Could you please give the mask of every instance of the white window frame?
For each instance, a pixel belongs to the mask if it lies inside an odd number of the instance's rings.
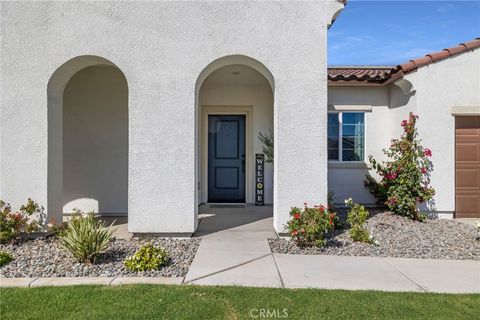
[[[328,163],[365,163],[365,156],[367,147],[366,145],[367,141],[366,136],[366,112],[362,111],[329,111],[328,114],[337,114],[338,116],[339,132],[338,153],[338,160],[332,160],[328,159]],[[363,160],[345,161],[343,159],[343,113],[364,113],[364,133],[363,140],[364,138],[363,145]],[[327,143],[327,159],[328,157],[328,141]],[[328,116],[327,118],[327,129],[328,127]],[[328,139],[328,133],[327,136]]]

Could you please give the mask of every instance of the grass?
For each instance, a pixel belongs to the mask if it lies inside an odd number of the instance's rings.
[[[130,285],[126,286],[80,286],[29,288],[1,288],[0,293],[0,316],[1,320],[12,319],[182,319],[260,319],[260,309],[267,309],[271,312],[276,312],[277,318],[299,319],[478,319],[480,308],[480,295],[465,295],[418,293],[392,293],[373,291],[357,291],[302,289],[297,290],[257,288],[144,285]],[[287,318],[283,312],[286,308]]]

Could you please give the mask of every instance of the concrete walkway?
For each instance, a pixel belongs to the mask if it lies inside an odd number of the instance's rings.
[[[151,284],[235,285],[259,287],[310,288],[361,290],[403,291],[459,293],[480,293],[480,261],[437,260],[365,257],[344,257],[340,256],[271,254],[267,239],[277,237],[272,226],[272,207],[249,207],[245,208],[201,208],[201,220],[195,236],[202,239],[201,243],[187,276],[183,278],[116,277],[84,278],[42,278],[0,279],[0,287],[17,286],[33,287],[38,286],[89,284],[112,285],[142,283]]]
[[[200,246],[184,282],[188,284],[211,285],[233,285],[267,287],[306,288],[326,288],[331,289],[401,291],[468,293],[480,293],[480,261],[464,261],[363,257],[349,257],[318,255],[271,254],[267,239],[277,237],[272,226],[272,207],[225,208],[203,208],[199,227],[196,236],[202,238]]]

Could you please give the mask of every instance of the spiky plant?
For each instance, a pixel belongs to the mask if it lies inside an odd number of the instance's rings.
[[[112,236],[115,230],[107,227],[105,223],[99,220],[95,219],[94,212],[89,212],[85,217],[77,211],[69,222],[66,228],[59,236],[61,246],[72,254],[78,262],[90,264],[93,264],[98,256],[104,251],[105,251]]]

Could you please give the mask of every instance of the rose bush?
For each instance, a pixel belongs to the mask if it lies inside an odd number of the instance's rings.
[[[334,228],[335,214],[322,205],[310,207],[305,202],[303,210],[297,207],[293,207],[290,212],[290,219],[287,224],[286,227],[292,239],[300,246],[323,246],[325,243],[325,234]]]
[[[422,147],[415,124],[419,117],[410,112],[409,120],[403,120],[401,124],[404,131],[400,139],[393,139],[389,148],[382,150],[389,160],[388,161],[378,162],[371,155],[369,158],[373,168],[382,178],[380,182],[381,189],[370,186],[370,190],[374,189],[383,191],[383,195],[377,195],[385,198],[385,203],[392,212],[399,215],[406,216],[418,221],[424,220],[426,216],[418,214],[418,205],[427,201],[431,200],[435,193],[434,189],[430,186],[430,175],[433,168],[430,158],[433,155],[430,149]],[[367,180],[367,185],[372,182]]]

